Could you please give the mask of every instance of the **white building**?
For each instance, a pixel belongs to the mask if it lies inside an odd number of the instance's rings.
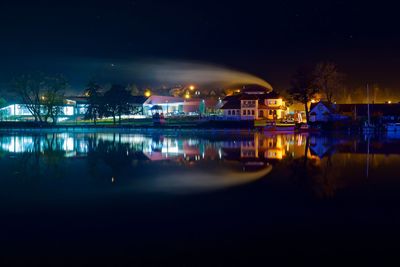
[[[257,120],[261,119],[274,120],[279,120],[285,118],[287,114],[287,108],[284,100],[279,95],[274,92],[269,92],[265,89],[260,90],[260,86],[255,88],[251,88],[245,89],[243,93],[226,97],[224,100],[225,104],[221,108],[225,118],[229,119],[248,120]]]

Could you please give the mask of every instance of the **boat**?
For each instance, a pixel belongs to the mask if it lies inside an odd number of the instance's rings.
[[[271,121],[268,121],[264,119],[260,120],[255,120],[254,122],[254,126],[259,129],[265,131],[295,131],[296,127],[295,123],[279,123]]]
[[[363,127],[363,132],[366,133],[374,133],[376,130],[376,126],[371,123],[370,114],[369,91],[369,87],[368,83],[366,87],[367,91],[367,110],[368,119],[365,123]]]
[[[295,124],[281,123],[272,123],[268,125],[267,124],[264,128],[264,131],[268,131],[291,132],[295,131]]]

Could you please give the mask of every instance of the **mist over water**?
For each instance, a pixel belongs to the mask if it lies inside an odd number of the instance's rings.
[[[213,64],[190,61],[166,60],[141,60],[133,62],[121,62],[103,63],[104,68],[97,72],[96,77],[104,82],[108,80],[116,80],[122,83],[141,83],[150,84],[154,86],[170,86],[194,84],[198,86],[212,86],[224,88],[249,84],[254,84],[262,86],[272,90],[272,86],[268,82],[261,78],[248,73]]]

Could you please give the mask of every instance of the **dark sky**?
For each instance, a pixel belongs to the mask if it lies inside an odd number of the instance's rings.
[[[238,1],[193,1],[143,0],[77,1],[71,0],[35,1],[1,0],[0,7],[0,80],[3,84],[18,73],[35,70],[64,72],[75,86],[89,78],[90,68],[98,62],[134,61],[144,59],[193,60],[212,63],[252,73],[266,79],[275,87],[287,86],[290,76],[299,65],[325,60],[335,61],[346,74],[350,85],[360,85],[366,82],[375,82],[387,87],[399,88],[400,78],[398,72],[400,61],[400,23],[396,6],[382,1],[369,2],[331,1],[256,1],[252,0]]]

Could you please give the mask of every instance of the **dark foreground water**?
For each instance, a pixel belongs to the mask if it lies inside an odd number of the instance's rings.
[[[87,265],[130,266],[153,265],[193,266],[236,265],[252,266],[256,264],[264,266],[274,262],[315,263],[322,266],[331,263],[341,263],[351,257],[357,264],[375,262],[379,264],[394,259],[400,247],[400,140],[395,137],[333,136],[297,134],[277,135],[213,133],[146,134],[90,133],[24,134],[18,135],[1,133],[0,138],[0,265]]]

